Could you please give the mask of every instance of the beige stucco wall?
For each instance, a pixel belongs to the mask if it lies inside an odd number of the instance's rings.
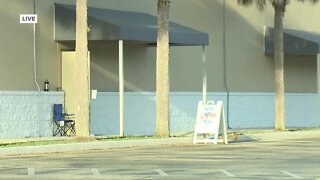
[[[19,25],[19,17],[17,14],[28,12],[32,12],[32,4],[27,1],[13,1],[10,3],[6,3],[9,1],[4,1],[2,0],[0,8],[0,20],[1,24],[0,33],[0,52],[0,90],[11,90],[27,88],[32,88],[33,86],[32,82],[33,76],[33,60],[32,56],[33,48],[32,39],[33,25]]]
[[[269,6],[265,11],[261,12],[254,7],[239,7],[236,1],[226,0],[226,49],[227,83],[231,92],[273,92],[274,88],[273,62],[272,57],[268,57],[263,54],[263,25],[272,26],[273,22],[273,9]],[[37,90],[33,80],[33,26],[19,24],[19,14],[32,13],[32,0],[0,0],[0,21],[3,25],[0,30],[0,65],[0,90]],[[171,12],[170,17],[172,21],[210,33],[210,44],[207,49],[208,91],[225,91],[224,82],[223,29],[223,0],[171,0]],[[58,44],[53,40],[54,32],[54,21],[53,2],[75,4],[73,0],[36,0],[36,11],[38,15],[37,34],[37,58],[38,80],[41,87],[46,79],[50,80],[51,90],[61,85],[61,50],[73,50],[73,45],[63,44]],[[127,91],[155,91],[155,47],[151,47],[141,44],[125,44],[125,78]],[[171,91],[201,91],[202,86],[201,59],[201,47],[170,47],[170,63]],[[117,59],[118,51],[116,42],[90,42],[89,47],[91,54],[92,88],[101,91],[118,91],[118,64]],[[285,80],[286,92],[316,92],[316,57],[308,56],[302,56],[294,57],[290,56],[285,58]],[[320,3],[313,7],[307,3],[303,4],[292,1],[285,17],[285,27],[295,28],[320,32],[319,16],[320,18]],[[156,15],[156,0],[89,0],[89,6],[150,13]]]
[[[227,17],[227,51],[228,73],[229,74],[228,83],[232,91],[265,91],[272,92],[274,89],[273,57],[263,56],[263,26],[273,26],[273,10],[270,5],[264,11],[260,12],[255,6],[249,7],[239,7],[235,1],[227,1],[229,11]],[[286,92],[316,92],[316,56],[285,56],[285,86]],[[320,25],[318,19],[320,16],[319,8],[320,4],[318,4],[314,7],[307,3],[303,4],[292,0],[284,19],[284,24],[285,28],[292,28],[310,31],[315,31],[320,32]],[[307,15],[301,15],[308,11]]]

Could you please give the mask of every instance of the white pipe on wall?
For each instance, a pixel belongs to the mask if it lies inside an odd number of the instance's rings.
[[[123,137],[124,135],[124,83],[123,60],[123,40],[119,40],[119,102],[120,108],[119,106],[120,128],[120,137]]]
[[[34,24],[33,31],[33,56],[34,60],[33,58],[34,62],[34,81],[36,85],[39,92],[40,92],[40,87],[37,81],[37,65],[36,61],[37,63],[36,54],[36,24]]]
[[[317,57],[317,97],[318,95],[317,102],[317,106],[318,104],[317,111],[318,109],[317,113],[318,111],[317,117],[318,115],[318,127],[320,127],[320,109],[319,111],[320,107],[320,55],[318,52]]]
[[[203,80],[203,103],[206,104],[207,102],[207,79],[206,64],[206,50],[205,46],[202,46],[202,64]]]

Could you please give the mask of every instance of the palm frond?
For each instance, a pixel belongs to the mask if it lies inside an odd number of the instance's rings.
[[[267,1],[265,0],[238,0],[238,2],[237,0],[238,4],[245,6],[250,6],[250,5],[254,4],[260,9],[258,10],[263,10],[266,6],[267,5]]]
[[[284,13],[286,9],[286,7],[290,2],[290,0],[237,0],[238,4],[242,5],[243,6],[250,6],[250,5],[254,4],[260,9],[258,10],[263,10],[266,6],[268,1],[274,6],[282,6]],[[320,0],[297,0],[299,2],[303,2],[301,3],[307,2],[311,2],[309,3],[315,4],[319,2]]]
[[[297,0],[300,2],[310,2],[314,4],[318,3],[320,1],[318,0]]]

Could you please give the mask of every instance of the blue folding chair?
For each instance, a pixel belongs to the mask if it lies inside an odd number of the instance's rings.
[[[56,135],[65,136],[75,135],[75,121],[71,119],[74,115],[75,114],[71,114],[63,113],[63,105],[61,104],[54,104],[53,109],[54,110],[53,117],[54,126],[53,127],[53,136],[58,136]]]

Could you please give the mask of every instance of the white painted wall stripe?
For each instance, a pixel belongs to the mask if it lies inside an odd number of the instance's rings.
[[[100,176],[100,173],[98,169],[91,169],[92,172],[94,176]]]
[[[155,169],[153,170],[157,172],[162,176],[167,176],[169,175],[162,170],[160,169]]]
[[[301,179],[302,177],[298,175],[291,173],[287,171],[281,171],[282,173],[289,176],[297,179]]]
[[[33,168],[28,168],[28,176],[34,176],[35,174],[35,169]]]
[[[225,175],[229,177],[235,177],[235,175],[228,171],[223,169],[218,170],[221,172]]]

